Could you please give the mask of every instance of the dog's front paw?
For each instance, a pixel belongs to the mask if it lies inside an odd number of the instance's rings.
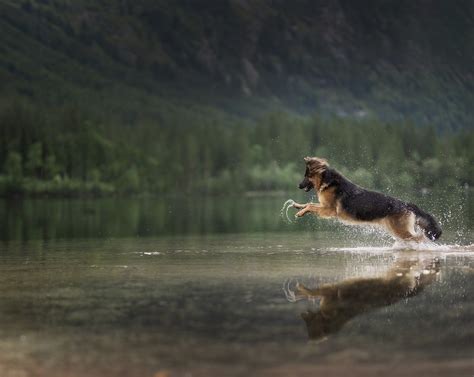
[[[307,207],[304,207],[303,209],[295,214],[295,217],[303,217],[308,211]]]

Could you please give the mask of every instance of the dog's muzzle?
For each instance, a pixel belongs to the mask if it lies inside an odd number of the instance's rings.
[[[298,185],[299,189],[304,189],[305,192],[307,192],[311,190],[314,186],[310,180],[306,177],[305,177],[301,183]]]

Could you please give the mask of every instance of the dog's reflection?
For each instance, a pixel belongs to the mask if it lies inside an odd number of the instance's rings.
[[[427,286],[434,282],[439,272],[440,261],[436,258],[427,262],[422,262],[418,260],[397,260],[385,276],[378,278],[360,278],[347,280],[334,284],[327,284],[315,289],[310,289],[298,283],[293,293],[296,300],[306,298],[311,299],[320,298],[320,306],[318,311],[306,311],[301,314],[307,326],[309,338],[313,340],[320,339],[330,334],[338,331],[352,318],[364,312],[393,304],[404,298],[412,297],[418,294]]]

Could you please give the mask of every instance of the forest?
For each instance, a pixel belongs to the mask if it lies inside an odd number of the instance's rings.
[[[472,25],[474,10],[472,1],[445,2],[381,1],[346,2],[317,0],[271,1],[99,0],[8,0],[0,2],[0,196],[73,196],[150,195],[185,193],[223,194],[249,192],[294,190],[303,172],[302,158],[307,155],[326,157],[331,164],[357,183],[374,189],[429,189],[437,187],[468,187],[474,184],[473,84]]]
[[[302,158],[308,154],[327,158],[331,164],[356,183],[373,189],[428,189],[440,187],[472,186],[474,174],[474,134],[467,129],[441,132],[432,126],[418,126],[406,121],[397,123],[383,122],[375,118],[360,120],[311,116],[303,117],[287,112],[270,112],[255,119],[233,118],[209,111],[186,113],[178,111],[168,112],[167,117],[132,126],[117,125],[70,106],[51,112],[23,100],[15,100],[3,105],[0,110],[0,196],[70,196],[149,195],[195,193],[228,195],[233,193],[295,190],[303,172]]]

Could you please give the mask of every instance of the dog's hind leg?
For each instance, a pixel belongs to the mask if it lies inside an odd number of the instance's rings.
[[[424,238],[423,234],[417,233],[415,227],[415,218],[414,214],[410,212],[400,214],[392,215],[386,219],[385,224],[388,230],[397,238],[407,241],[412,241],[421,242]]]

